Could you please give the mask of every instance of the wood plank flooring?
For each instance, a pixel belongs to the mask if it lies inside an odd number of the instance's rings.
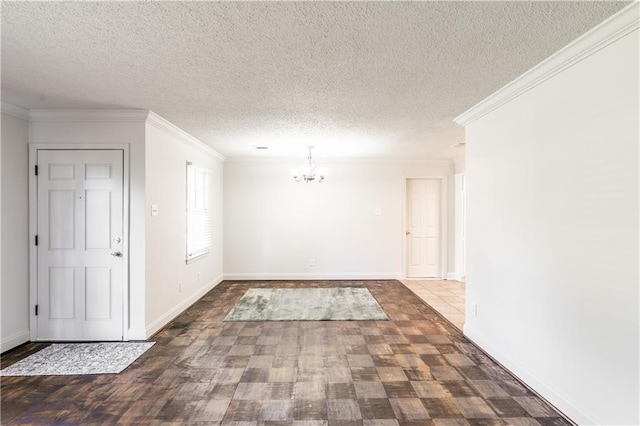
[[[321,425],[569,425],[557,412],[469,343],[456,328],[441,317],[398,281],[343,281],[271,282],[223,282],[152,338],[157,343],[120,375],[24,377],[1,377],[1,424],[130,424]],[[336,286],[368,287],[391,321],[255,322],[223,322],[223,318],[249,287],[331,287]],[[3,368],[41,348],[46,344],[29,344],[2,356]]]

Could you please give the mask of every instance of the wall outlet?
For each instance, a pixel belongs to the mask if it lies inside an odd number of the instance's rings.
[[[471,305],[471,310],[472,314],[474,317],[478,315],[477,303],[476,302],[472,302]]]
[[[315,259],[313,258],[312,257],[309,261],[309,266],[313,267],[314,265],[315,267],[316,262],[315,264]]]
[[[152,204],[151,207],[151,216],[158,216],[158,205],[156,204]]]
[[[180,294],[183,290],[183,283],[181,282],[178,283],[178,288]]]

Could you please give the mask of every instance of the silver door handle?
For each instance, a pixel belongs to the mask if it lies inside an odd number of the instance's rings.
[[[115,251],[117,252],[112,252],[111,255],[115,257],[122,257],[122,253],[119,251]]]

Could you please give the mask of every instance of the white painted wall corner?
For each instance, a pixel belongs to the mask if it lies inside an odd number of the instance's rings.
[[[0,353],[3,353],[9,350],[29,341],[30,339],[30,330],[26,329],[14,334],[7,337],[3,337],[0,343]]]
[[[135,334],[135,339],[130,333],[129,340],[145,340],[149,338],[168,324],[212,289],[214,288],[223,281],[223,276],[221,275],[213,280],[208,284],[199,289],[172,309],[168,311],[163,315],[146,326],[144,333],[144,337],[140,339],[138,336],[139,330],[134,330]]]

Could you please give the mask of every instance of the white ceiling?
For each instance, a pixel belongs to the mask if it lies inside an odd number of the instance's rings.
[[[462,155],[464,149],[450,146],[464,140],[464,131],[452,119],[625,6],[623,2],[164,2],[2,2],[2,101],[30,109],[66,108],[104,108],[151,109],[228,157],[267,156],[306,156],[306,145],[315,145],[314,157],[451,158]],[[269,145],[269,151],[253,150],[254,145]]]

